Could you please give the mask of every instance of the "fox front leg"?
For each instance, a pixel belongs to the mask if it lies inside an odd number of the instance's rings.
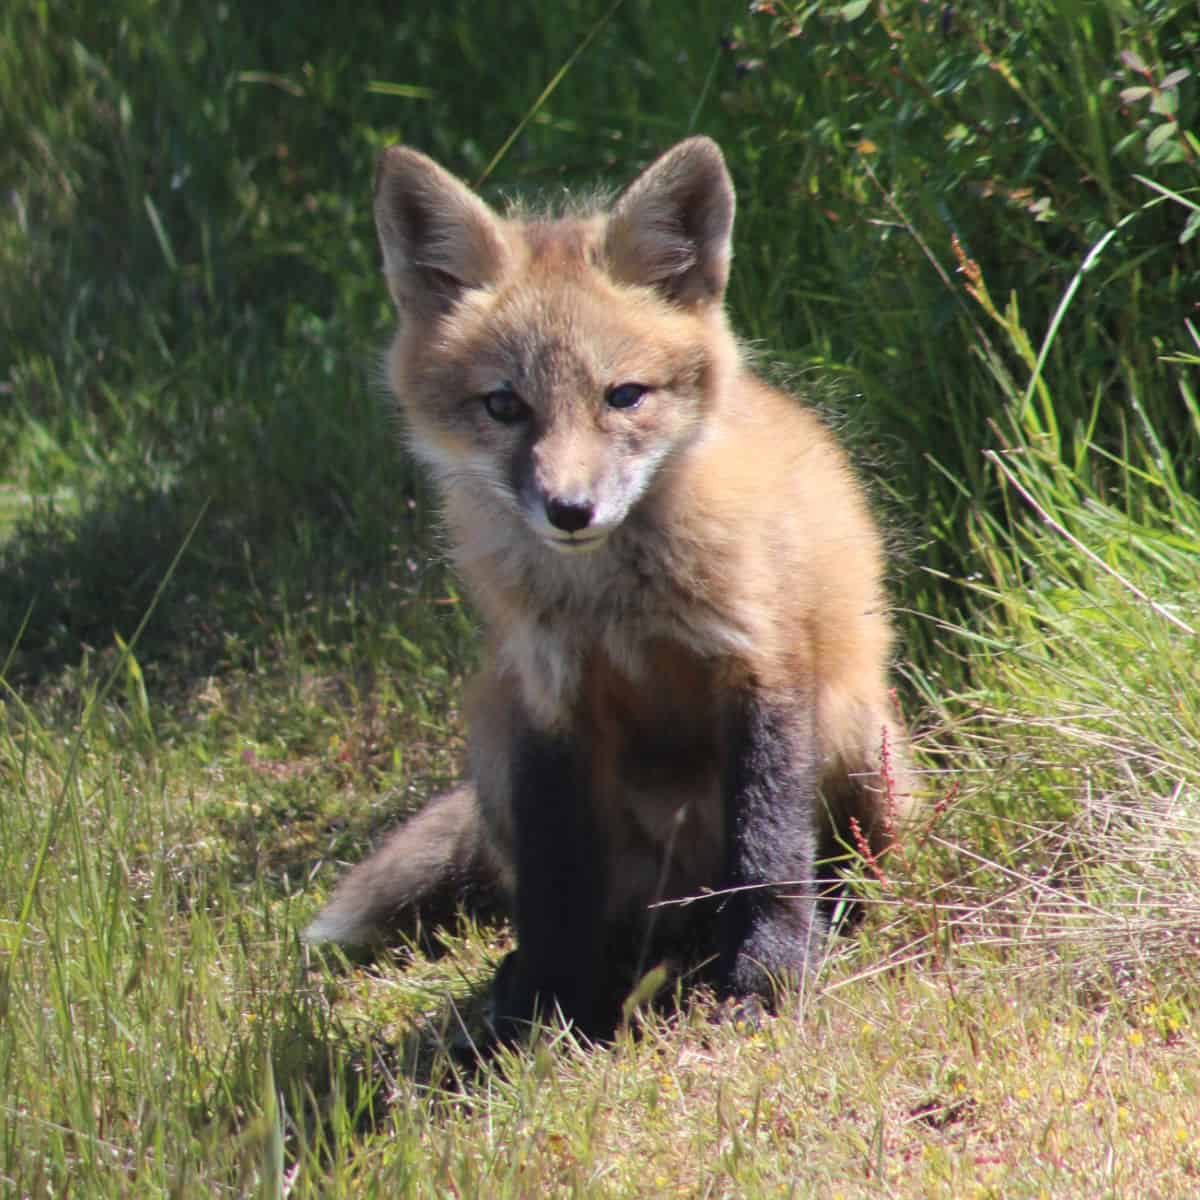
[[[516,882],[514,910],[517,945],[497,974],[493,1000],[496,1034],[506,1040],[521,1036],[535,1019],[551,1019],[557,1010],[581,1032],[590,1035],[596,1031],[596,995],[603,951],[604,853],[592,806],[586,756],[566,738],[529,730],[519,737],[512,759],[511,794]]]
[[[723,786],[726,858],[724,886],[730,889],[719,917],[718,981],[723,994],[738,1001],[774,1003],[776,988],[798,985],[821,941],[822,928],[815,895],[816,810],[818,802],[818,758],[812,706],[802,694],[770,694],[748,687],[737,696],[727,717]]]

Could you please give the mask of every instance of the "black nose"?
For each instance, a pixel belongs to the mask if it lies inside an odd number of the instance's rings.
[[[548,498],[545,503],[545,509],[548,520],[555,527],[567,533],[574,533],[584,529],[589,525],[593,515],[593,507],[588,503],[568,503]]]

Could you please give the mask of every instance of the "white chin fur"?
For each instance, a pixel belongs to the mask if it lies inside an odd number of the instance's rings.
[[[574,555],[589,554],[600,548],[608,539],[608,533],[602,533],[584,537],[554,537],[547,535],[542,535],[544,542],[557,552],[566,555]]]

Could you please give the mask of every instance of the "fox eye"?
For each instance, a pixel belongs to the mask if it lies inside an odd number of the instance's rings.
[[[651,389],[645,385],[630,382],[611,386],[606,393],[606,400],[610,407],[618,409],[632,409],[637,407],[645,396]]]
[[[528,407],[516,392],[510,388],[501,388],[483,395],[483,405],[489,416],[498,423],[512,425],[524,420],[528,413]]]

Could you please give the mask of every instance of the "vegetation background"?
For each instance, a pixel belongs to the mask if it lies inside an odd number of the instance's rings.
[[[560,0],[554,4],[364,5],[343,13],[304,3],[9,0],[0,12],[0,1183],[9,1195],[447,1195],[1180,1196],[1200,1193],[1200,401],[1200,25],[1196,4],[1164,0],[753,3]],[[312,958],[296,937],[345,860],[456,773],[462,745],[456,698],[474,646],[472,621],[440,563],[432,498],[401,453],[373,367],[391,323],[369,216],[373,162],[398,139],[431,153],[492,197],[624,182],[662,148],[695,131],[722,142],[740,195],[731,305],[737,328],[844,429],[895,533],[895,587],[904,635],[899,694],[916,734],[929,815],[902,855],[863,877],[873,905],[862,935],[840,941],[796,1010],[756,1033],[652,1015],[612,1049],[542,1044],[464,1079],[439,1046],[507,946],[504,929],[466,927],[444,953],[363,964]]]

